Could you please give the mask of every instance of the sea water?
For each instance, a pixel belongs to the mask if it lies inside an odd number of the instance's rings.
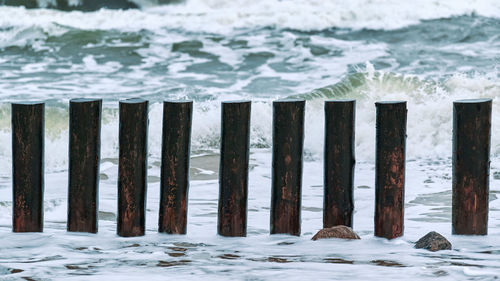
[[[0,6],[0,279],[67,280],[191,279],[220,280],[383,280],[390,279],[491,280],[500,277],[500,143],[500,2],[495,0],[421,1],[371,0],[336,1],[302,0],[192,0],[164,6],[143,0],[139,10],[101,10],[88,13]],[[467,98],[493,98],[489,227],[487,236],[451,236],[451,155],[452,101]],[[324,100],[357,99],[356,124],[356,156],[354,229],[363,239],[355,241],[309,240],[322,226]],[[66,233],[68,169],[68,100],[81,97],[103,98],[102,151],[99,204],[99,234]],[[272,101],[286,96],[307,99],[306,113],[301,236],[269,235],[271,181]],[[10,102],[27,100],[46,101],[45,186],[45,225],[43,233],[12,234],[12,202]],[[375,128],[375,102],[382,100],[404,100],[408,102],[407,157],[404,237],[390,240],[373,237]],[[139,96],[150,101],[149,152],[146,235],[138,238],[121,238],[116,235],[118,131],[118,100]],[[248,238],[223,238],[216,235],[221,101],[252,99],[248,219]],[[191,167],[187,236],[157,234],[161,145],[162,100],[194,100]],[[414,242],[431,230],[440,232],[452,242],[453,250],[434,253],[413,248]]]

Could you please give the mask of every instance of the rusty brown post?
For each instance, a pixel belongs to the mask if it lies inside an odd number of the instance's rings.
[[[491,99],[478,99],[474,100],[462,100],[453,102],[453,142],[452,173],[452,234],[475,235],[487,235],[488,225],[488,210],[490,154],[492,101]]]
[[[98,229],[98,201],[99,179],[101,119],[102,99],[89,99],[81,98],[70,100],[69,117],[69,174],[68,197],[67,230],[74,232],[82,232],[97,233]]]
[[[148,121],[148,101],[141,99],[129,99],[119,102],[119,168],[118,191],[118,211],[117,234],[124,237],[141,236],[145,234],[145,217],[146,201],[147,179],[147,143]]]
[[[174,234],[186,234],[189,184],[190,139],[191,132],[193,101],[165,101],[163,108],[162,154],[161,172],[160,195],[159,222],[159,232]]]
[[[44,183],[44,116],[45,104],[42,102],[22,102],[18,103],[12,103],[12,123],[13,187],[13,232],[43,232],[43,205]]]
[[[354,171],[355,161],[355,144],[354,140],[355,136],[354,132],[355,124],[355,100],[343,100],[339,101],[329,101],[325,102],[325,137],[324,160],[324,197],[323,220],[323,227],[327,228],[339,225],[353,226],[353,211],[354,207],[353,194]]]
[[[247,209],[248,187],[249,152],[250,136],[250,121],[251,101],[236,101],[234,102],[222,102],[222,108],[221,145],[220,156],[219,179],[220,188],[219,192],[218,215],[218,234],[224,236],[246,236],[247,230]]]
[[[376,158],[375,201],[375,236],[391,239],[402,236],[404,229],[404,201],[405,167],[406,129],[407,113],[406,102],[376,102],[376,108],[377,112],[376,117]]]
[[[272,190],[271,207],[270,234],[287,234],[299,236],[301,231],[301,196],[302,174],[304,131],[305,100],[280,100],[273,102],[273,145],[272,168]]]

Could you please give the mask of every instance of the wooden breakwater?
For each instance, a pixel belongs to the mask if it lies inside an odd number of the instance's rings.
[[[491,120],[492,101],[488,99],[476,100],[463,100],[454,102],[453,127],[452,229],[454,234],[487,235]],[[305,100],[278,100],[273,103],[273,133],[270,226],[270,234],[301,235],[301,204]],[[67,231],[94,233],[98,231],[98,206],[101,121],[102,101],[98,99],[74,99],[70,101],[69,132],[69,170]],[[376,102],[375,216],[374,235],[391,239],[402,236],[404,232],[404,205],[407,102]],[[13,201],[13,232],[43,232],[44,146],[44,103],[12,103]],[[247,236],[247,213],[251,101],[246,101],[222,102],[218,219],[217,226],[218,234],[224,236]],[[117,235],[125,237],[145,235],[147,177],[148,101],[140,99],[128,99],[119,102],[119,154]],[[186,234],[188,204],[190,144],[193,105],[191,101],[166,101],[164,105],[163,120],[159,217],[158,232],[174,234]],[[324,192],[323,226],[352,225],[354,208],[353,191],[355,156],[354,145],[355,101],[325,101]]]

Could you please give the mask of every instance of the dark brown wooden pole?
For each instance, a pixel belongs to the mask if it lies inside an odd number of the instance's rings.
[[[218,234],[224,236],[246,236],[247,230],[247,209],[248,187],[249,152],[250,138],[250,123],[251,101],[237,101],[235,102],[222,102],[222,109],[221,144],[220,157],[219,180],[220,187],[219,192],[218,215]]]
[[[13,232],[43,232],[43,210],[44,176],[44,103],[40,102],[22,102],[20,103],[12,103],[12,133],[13,175]]]
[[[182,101],[178,102],[170,101],[165,101],[163,109],[162,153],[160,193],[159,224],[159,232],[174,234],[186,234],[189,181],[190,143],[191,133],[193,101]]]
[[[325,138],[324,161],[324,197],[323,220],[323,227],[327,228],[339,225],[344,225],[352,227],[353,221],[353,211],[354,207],[353,196],[353,190],[355,159],[355,136],[354,132],[355,124],[355,100],[346,100],[344,101],[329,101],[325,102]]]
[[[119,102],[119,168],[118,191],[118,213],[117,232],[119,236],[127,237],[136,236],[141,236],[145,234],[145,217],[146,201],[147,179],[147,143],[148,121],[148,101],[141,99],[130,99]]]
[[[404,201],[405,167],[406,129],[407,115],[406,102],[377,102],[376,105],[377,114],[376,119],[376,164],[375,195],[375,236],[392,239],[403,235],[404,227]]]
[[[455,101],[453,105],[453,142],[452,173],[452,234],[477,235],[486,235],[488,226],[488,210],[490,154],[492,101],[491,99],[478,99],[476,100],[465,100]]]
[[[98,229],[98,203],[100,152],[100,144],[102,100],[98,99],[70,99],[69,118],[69,174],[67,231],[97,233]]]
[[[287,234],[299,236],[301,231],[301,194],[304,130],[305,100],[280,100],[273,102],[273,145],[272,168],[272,188],[271,209],[270,234]]]

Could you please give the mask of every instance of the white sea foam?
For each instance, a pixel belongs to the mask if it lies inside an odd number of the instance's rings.
[[[202,275],[207,280],[242,280],[246,279],[275,280],[277,273],[288,280],[301,280],[306,276],[313,276],[317,280],[330,280],[333,276],[340,280],[380,280],[395,279],[404,274],[407,280],[435,280],[437,275],[444,280],[464,280],[471,277],[489,279],[498,274],[500,200],[490,201],[490,220],[488,236],[471,236],[451,235],[450,178],[446,176],[450,171],[449,163],[408,162],[407,167],[406,199],[404,236],[393,241],[373,237],[374,188],[373,183],[374,172],[372,163],[359,163],[356,167],[354,228],[362,240],[342,241],[335,239],[311,241],[311,237],[322,225],[322,166],[320,162],[305,162],[304,167],[304,182],[302,190],[302,233],[300,237],[281,235],[269,235],[270,178],[271,170],[270,154],[264,151],[254,151],[249,162],[254,168],[250,170],[248,204],[248,238],[225,238],[216,235],[218,186],[216,180],[192,181],[190,189],[187,235],[166,235],[157,233],[159,202],[159,183],[153,180],[148,183],[146,221],[146,236],[125,238],[116,236],[116,165],[109,179],[101,179],[99,198],[99,234],[71,233],[66,231],[67,189],[67,173],[51,173],[46,178],[44,233],[11,233],[11,190],[5,178],[0,178],[0,235],[3,239],[0,247],[3,251],[1,272],[8,274],[12,268],[24,271],[7,277],[32,276],[55,279],[78,279],[85,273],[85,279],[131,280],[146,277],[150,280],[161,280],[170,275],[190,280]],[[454,250],[436,253],[412,248],[415,240],[432,230],[438,231],[452,242]],[[492,179],[491,193],[498,193],[498,180]],[[150,169],[149,176],[157,176],[159,171]]]
[[[157,6],[148,1],[143,1],[146,8],[142,10],[130,10],[122,11],[102,10],[92,13],[70,12],[61,12],[53,10],[27,10],[23,8],[0,7],[0,27],[11,26],[46,26],[54,24],[82,29],[154,30],[164,28],[179,28],[192,31],[217,32],[229,32],[238,28],[253,28],[261,26],[272,26],[302,30],[318,30],[334,27],[349,28],[394,29],[417,23],[422,20],[436,19],[473,13],[489,17],[498,17],[500,13],[500,2],[493,0],[465,0],[455,1],[451,0],[441,1],[430,0],[414,1],[380,0],[329,1],[309,0],[290,0],[286,1],[272,0],[188,0],[183,3]]]
[[[489,38],[452,38],[444,43],[430,46],[429,58],[415,53],[429,51],[418,38],[406,58],[397,53],[407,51],[408,44],[399,45],[399,32],[368,32],[367,39],[355,32],[345,31],[305,33],[279,29],[315,30],[333,27],[394,29],[425,20],[474,13],[484,16],[498,17],[500,8],[498,1],[404,1],[234,0],[189,0],[185,3],[155,7],[155,1],[141,0],[150,4],[142,10],[117,11],[103,10],[91,13],[0,7],[0,47],[5,53],[0,59],[0,96],[4,102],[0,107],[0,232],[2,238],[0,275],[9,273],[11,267],[25,270],[11,277],[64,278],[85,278],[121,280],[137,277],[162,280],[168,274],[189,280],[198,274],[208,280],[236,279],[275,279],[278,270],[281,278],[292,280],[313,276],[318,280],[335,278],[341,280],[385,280],[404,276],[409,280],[436,279],[494,278],[498,267],[500,223],[499,201],[500,137],[496,124],[500,121],[500,71],[490,71],[498,61],[498,37],[495,32],[485,32]],[[465,98],[493,98],[492,154],[490,194],[489,235],[485,237],[451,236],[451,143],[452,101]],[[337,98],[357,99],[356,126],[356,159],[354,228],[363,239],[358,241],[310,241],[310,237],[322,226],[322,161],[324,130],[323,101]],[[271,187],[272,100],[298,93],[307,99],[302,207],[302,237],[269,236],[269,212]],[[83,97],[104,97],[99,202],[99,235],[66,233],[68,132],[68,98]],[[45,191],[45,233],[11,234],[12,214],[10,100],[46,100]],[[390,241],[373,238],[375,122],[375,102],[380,100],[407,100],[408,112],[405,237]],[[232,239],[216,237],[217,170],[222,101],[252,99],[251,144],[248,213],[248,237]],[[149,154],[146,236],[138,238],[116,238],[118,130],[117,100],[137,96],[150,99]],[[191,182],[187,236],[157,235],[162,117],[161,99],[194,99],[192,139]],[[438,231],[450,239],[455,250],[437,254],[413,249],[413,242],[430,230]],[[192,40],[199,48],[174,50],[173,44]],[[313,48],[324,49],[322,54],[313,54]],[[483,23],[489,19],[465,17]],[[463,24],[463,19],[453,19],[452,23]],[[69,32],[69,39],[56,38]]]
[[[500,82],[494,74],[488,76],[478,75],[473,77],[457,74],[442,82],[423,81],[416,77],[385,73],[374,70],[372,65],[368,63],[361,84],[355,87],[343,86],[347,89],[343,98],[357,98],[356,127],[356,147],[357,159],[361,161],[373,161],[375,148],[375,102],[383,100],[404,100],[408,102],[407,154],[409,159],[422,158],[451,158],[452,106],[453,100],[473,98],[493,98],[492,154],[496,157],[500,154],[500,135],[494,124],[500,123]],[[199,101],[194,103],[192,138],[192,148],[193,152],[208,150],[216,152],[219,147],[221,114],[220,116],[221,101],[247,98],[253,100],[251,126],[251,144],[253,148],[270,148],[272,144],[272,99],[243,97],[236,95],[224,94],[208,101]],[[46,165],[49,172],[64,169],[67,165],[67,109],[48,107],[47,114]],[[327,95],[307,94],[305,133],[305,144],[306,160],[321,159],[323,151],[324,127],[324,117],[323,104],[326,99],[339,98]],[[115,103],[105,105],[102,135],[102,158],[118,158],[118,116]],[[149,152],[152,159],[160,159],[161,150],[162,104],[154,102],[150,105]],[[2,174],[10,174],[10,123],[0,123],[2,131],[0,138],[0,159]],[[8,106],[4,104],[1,114],[3,119],[8,120],[10,113]],[[66,153],[60,153],[63,147]]]

